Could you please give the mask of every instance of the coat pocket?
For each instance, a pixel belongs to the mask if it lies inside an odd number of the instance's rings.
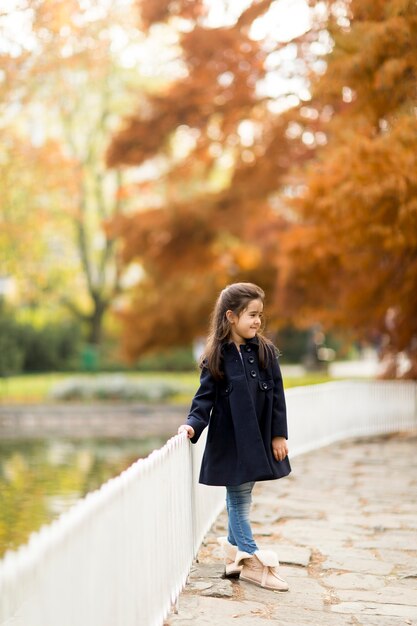
[[[232,383],[228,383],[225,387],[221,388],[219,392],[220,396],[224,397],[229,396],[233,388],[233,387]]]
[[[258,383],[260,391],[266,392],[269,391],[273,389],[273,380],[260,380]]]

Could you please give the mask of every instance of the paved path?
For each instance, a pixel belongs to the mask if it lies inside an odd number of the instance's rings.
[[[290,592],[284,593],[267,591],[245,582],[230,582],[220,578],[223,569],[216,537],[225,534],[225,514],[221,515],[207,536],[198,556],[199,560],[191,572],[188,585],[180,597],[178,614],[170,616],[166,623],[170,626],[196,626],[215,625],[263,626],[271,622],[279,626],[417,626],[417,432],[402,435],[345,442],[293,459],[293,474],[287,479],[256,484],[251,517],[257,540],[262,547],[276,550],[281,562],[281,573],[290,583]]]

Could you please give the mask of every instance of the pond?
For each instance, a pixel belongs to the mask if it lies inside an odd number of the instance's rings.
[[[75,439],[63,437],[55,437],[46,439],[12,440],[0,440],[0,558],[7,549],[14,549],[28,540],[30,534],[45,524],[50,522],[88,493],[96,489],[107,480],[119,474],[139,458],[147,456],[151,451],[164,445],[166,437],[153,436],[146,439],[106,438]]]

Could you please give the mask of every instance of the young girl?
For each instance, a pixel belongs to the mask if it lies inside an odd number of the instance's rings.
[[[291,470],[288,458],[286,408],[281,374],[274,345],[261,334],[264,294],[260,287],[251,283],[236,283],[226,287],[218,297],[211,319],[210,332],[201,362],[200,386],[194,397],[186,424],[179,426],[178,433],[186,432],[192,443],[197,442],[204,428],[208,425],[207,439],[200,472],[200,484],[225,486],[228,517],[228,537],[222,539],[226,565],[225,577],[237,577],[269,589],[287,591],[289,586],[278,574],[278,559],[274,551],[259,550],[253,536],[249,520],[251,495],[255,482],[280,478],[289,474]]]

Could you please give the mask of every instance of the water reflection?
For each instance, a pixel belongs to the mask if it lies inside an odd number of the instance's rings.
[[[84,439],[80,440],[58,438],[43,440],[0,441],[0,556],[8,549],[12,549],[26,542],[30,534],[59,515],[87,493],[96,489],[108,479],[117,475],[139,458],[147,456],[153,449],[161,447],[165,442],[165,438],[152,437],[147,439],[134,440],[118,439]]]

